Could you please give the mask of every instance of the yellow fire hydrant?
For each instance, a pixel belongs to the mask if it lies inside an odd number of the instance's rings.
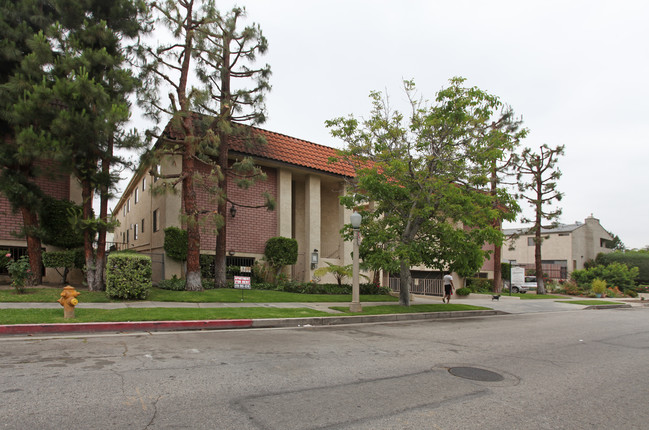
[[[64,287],[63,291],[60,293],[61,297],[58,301],[64,308],[64,318],[66,319],[75,317],[75,307],[78,303],[77,297],[82,293],[76,291],[74,287],[67,285],[69,286]]]

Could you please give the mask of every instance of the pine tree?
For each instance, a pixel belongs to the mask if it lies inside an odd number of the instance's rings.
[[[0,191],[9,201],[14,211],[21,213],[23,221],[23,232],[26,237],[30,267],[36,283],[41,283],[42,266],[41,257],[41,242],[38,231],[39,224],[38,212],[42,199],[42,190],[35,184],[35,179],[42,174],[36,162],[42,158],[37,148],[21,148],[17,143],[17,131],[14,120],[14,106],[29,86],[29,82],[42,79],[42,71],[21,70],[21,64],[32,51],[31,45],[34,35],[48,28],[58,15],[49,1],[41,0],[24,0],[17,2],[13,0],[0,0]]]
[[[163,115],[172,118],[163,134],[154,134],[160,141],[149,155],[148,164],[158,163],[166,156],[181,156],[181,174],[161,176],[152,170],[153,174],[164,180],[156,188],[169,190],[181,185],[184,212],[181,217],[188,234],[186,290],[202,290],[200,266],[200,224],[205,214],[212,213],[217,234],[217,271],[221,270],[216,281],[219,285],[225,284],[225,255],[227,188],[227,174],[237,168],[243,175],[242,186],[263,176],[247,159],[234,166],[228,166],[229,139],[234,136],[256,143],[248,128],[237,127],[234,123],[261,123],[265,117],[263,110],[263,94],[268,88],[267,78],[270,72],[267,66],[258,70],[249,69],[240,63],[254,60],[257,53],[266,51],[266,42],[257,26],[252,26],[238,32],[237,21],[245,12],[237,8],[223,17],[217,10],[212,0],[200,1],[189,0],[182,2],[168,1],[153,5],[161,21],[178,39],[170,44],[154,47],[143,47],[141,53],[143,74],[141,80],[146,83],[141,99],[150,116],[159,122]],[[195,191],[198,186],[207,187],[217,203],[217,211],[199,207]],[[256,78],[258,84],[252,89],[231,90],[231,78]],[[164,85],[170,86],[169,105],[160,101],[159,88]],[[200,174],[199,167],[201,162],[212,167],[209,175]],[[202,87],[191,87],[189,83],[196,76]]]
[[[127,98],[137,82],[126,67],[123,40],[137,36],[141,29],[140,18],[145,11],[143,3],[129,0],[105,2],[67,1],[55,2],[61,21],[31,41],[33,52],[22,61],[22,69],[32,71],[36,77],[40,73],[44,78],[40,80],[32,79],[25,95],[14,105],[16,128],[19,129],[17,143],[20,148],[40,148],[41,152],[64,166],[79,180],[82,190],[83,215],[79,222],[84,231],[86,278],[90,290],[101,290],[103,283],[103,253],[105,245],[100,249],[97,262],[94,253],[95,232],[107,229],[105,203],[102,203],[102,219],[95,221],[92,209],[93,195],[96,190],[101,190],[101,197],[106,201],[109,187],[116,179],[110,172],[110,164],[121,160],[113,155],[113,146],[131,146],[133,139],[121,139],[121,129],[130,116]]]
[[[542,265],[542,229],[556,227],[556,221],[563,211],[559,208],[553,209],[547,207],[562,199],[563,194],[557,190],[557,181],[561,176],[561,172],[556,166],[558,157],[563,155],[564,146],[560,145],[553,149],[544,143],[537,154],[529,148],[525,148],[521,155],[517,175],[520,197],[529,203],[534,210],[534,218],[525,217],[521,221],[526,223],[533,222],[532,226],[526,234],[534,233],[535,255],[535,267],[537,283],[537,294],[545,294]],[[550,224],[544,225],[547,220]]]

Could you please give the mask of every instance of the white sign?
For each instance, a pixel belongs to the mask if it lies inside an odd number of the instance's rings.
[[[234,288],[237,289],[251,289],[251,279],[250,277],[240,276],[234,276]]]

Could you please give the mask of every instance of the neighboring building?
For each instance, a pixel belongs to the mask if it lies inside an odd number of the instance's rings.
[[[336,155],[336,149],[256,128],[254,132],[259,133],[266,138],[266,145],[248,148],[241,142],[234,141],[229,152],[231,159],[251,156],[267,175],[267,179],[256,183],[247,190],[239,189],[231,179],[228,183],[228,198],[236,203],[251,206],[263,204],[262,192],[267,192],[275,198],[277,205],[274,211],[236,206],[236,213],[232,215],[229,203],[227,217],[227,265],[248,266],[262,258],[266,241],[271,237],[280,236],[297,239],[298,245],[298,262],[291,269],[292,279],[308,281],[314,278],[310,263],[312,253],[318,252],[320,267],[327,262],[338,265],[350,264],[352,243],[344,241],[339,233],[344,224],[348,222],[351,212],[340,205],[339,198],[345,191],[345,179],[353,176],[353,170],[343,163],[330,163],[329,158]],[[121,223],[114,232],[114,242],[121,242],[121,246],[152,255],[155,281],[182,275],[182,265],[164,255],[164,228],[171,226],[182,227],[180,217],[182,201],[179,184],[177,193],[151,194],[154,177],[147,171],[140,171],[131,180],[113,211],[113,217]],[[201,253],[214,255],[215,251],[215,237],[213,224],[206,217],[201,232]],[[181,161],[179,155],[162,161],[158,167],[160,176],[181,172]],[[197,185],[195,189],[201,210],[217,210],[206,190]],[[209,166],[204,164],[200,168],[209,173]]]
[[[19,211],[14,213],[8,200],[0,193],[0,250],[9,250],[15,258],[27,254],[26,238],[17,236],[20,232],[23,226],[22,215]],[[35,182],[46,195],[59,199],[69,200],[78,204],[82,202],[81,193],[81,188],[76,180],[73,179],[69,174],[59,173],[52,162],[43,162],[42,170],[48,173],[35,179]],[[54,269],[46,269],[45,275],[43,280],[46,282],[56,282],[60,281],[61,277]],[[8,282],[8,275],[5,267],[0,267],[0,275]],[[42,250],[47,251],[57,250],[53,247],[44,245]]]
[[[591,216],[585,219],[585,223],[562,224],[552,229],[542,229],[542,254],[543,264],[548,266],[548,270],[556,271],[557,268],[559,273],[548,273],[550,278],[561,279],[566,279],[571,271],[583,269],[586,261],[595,259],[598,253],[611,253],[613,237],[600,225],[599,220]],[[535,246],[533,234],[523,234],[529,230],[525,228],[502,230],[508,239],[502,247],[502,262],[531,267],[535,264]]]

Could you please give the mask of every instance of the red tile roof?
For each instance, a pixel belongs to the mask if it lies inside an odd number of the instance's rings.
[[[316,170],[332,174],[350,177],[355,176],[354,169],[348,164],[343,161],[329,162],[330,157],[337,157],[336,149],[255,127],[251,127],[255,133],[260,133],[265,139],[267,144],[250,146],[245,144],[244,140],[232,137],[229,150],[251,156]],[[179,133],[171,130],[171,124],[168,124],[164,132],[174,138],[180,138]]]
[[[251,148],[246,147],[241,140],[233,139],[230,146],[231,151],[235,151],[256,157],[272,160],[325,172],[350,177],[355,175],[353,168],[343,161],[330,162],[329,158],[337,156],[337,150],[333,148],[262,129],[253,126],[254,132],[262,135],[266,141],[266,145],[257,145]]]

